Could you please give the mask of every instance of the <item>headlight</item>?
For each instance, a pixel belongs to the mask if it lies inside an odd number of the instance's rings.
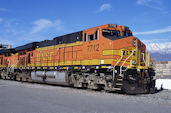
[[[136,44],[136,39],[133,39],[132,42],[132,44],[135,48]]]
[[[136,61],[134,60],[132,60],[132,65],[136,65]]]

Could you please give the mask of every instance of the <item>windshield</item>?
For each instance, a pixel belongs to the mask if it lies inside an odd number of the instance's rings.
[[[124,31],[123,34],[124,37],[132,36],[132,33],[131,33]]]
[[[120,33],[121,32],[117,30],[113,30],[103,29],[102,32],[103,36],[112,40],[113,40],[117,39],[121,37]]]

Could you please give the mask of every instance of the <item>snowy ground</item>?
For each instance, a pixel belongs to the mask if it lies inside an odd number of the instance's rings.
[[[78,89],[66,87],[37,84],[23,83],[12,81],[8,81],[0,80],[0,113],[170,113],[171,109],[171,90],[164,90],[159,92],[155,94],[133,95],[129,95],[113,93],[108,93],[95,91]]]
[[[171,90],[171,79],[157,79],[156,81],[156,85],[157,89],[162,89],[160,88]]]

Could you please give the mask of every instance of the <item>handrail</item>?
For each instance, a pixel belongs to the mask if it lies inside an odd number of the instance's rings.
[[[15,61],[11,68],[13,70],[10,70],[14,72],[15,65],[18,63],[18,60],[15,60]]]
[[[136,51],[136,49],[134,49],[131,54],[127,57],[120,67],[120,75],[122,71],[121,71],[123,66],[128,59],[133,55],[134,51]]]
[[[146,63],[144,53],[142,53],[143,57],[143,60],[146,67]]]
[[[115,72],[115,68],[118,63],[122,60],[123,56],[123,51],[121,51],[121,57],[120,58],[116,63],[113,68],[113,77],[112,78],[114,82]]]

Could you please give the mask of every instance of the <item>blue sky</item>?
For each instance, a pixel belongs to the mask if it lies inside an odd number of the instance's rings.
[[[109,23],[129,26],[136,36],[146,44],[154,43],[161,44],[169,43],[169,47],[171,44],[171,0],[0,0],[0,43],[10,44],[14,47],[28,43],[34,41],[39,41],[47,39],[51,39],[57,36],[81,30],[100,25]]]

